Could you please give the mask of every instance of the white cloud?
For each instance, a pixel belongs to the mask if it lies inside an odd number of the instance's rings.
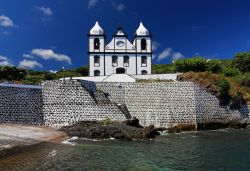
[[[1,56],[0,54],[0,66],[12,66],[12,65],[10,61],[6,56]]]
[[[37,62],[38,61],[23,59],[25,60],[20,61],[19,66],[19,67],[24,68],[32,69],[36,67],[38,67],[42,68],[43,66],[43,65]]]
[[[66,62],[70,64],[71,64],[71,58],[69,56],[62,54],[55,53],[53,50],[49,49],[33,49],[31,52],[32,55],[37,55],[35,56],[41,57],[41,58],[46,60],[53,59],[57,61],[61,61]]]
[[[120,3],[113,2],[115,3],[112,3],[113,8],[117,10],[118,11],[123,11],[124,10],[126,6],[124,4]]]
[[[172,52],[172,49],[170,48],[166,48],[165,50],[161,52],[158,56],[157,61],[160,61],[168,57],[169,57]]]
[[[88,3],[88,9],[94,8],[97,4],[98,2],[99,4],[99,0],[89,0]]]
[[[180,52],[175,51],[171,48],[165,48],[165,50],[164,50],[158,55],[153,55],[152,59],[153,57],[153,59],[157,59],[158,62],[163,60],[164,59],[169,58],[174,61],[180,59],[184,58],[184,55]]]
[[[36,7],[37,10],[41,12],[44,16],[52,16],[53,15],[53,11],[48,7],[40,6],[42,7]]]
[[[23,54],[22,56],[25,58],[33,59],[35,57],[29,54]]]
[[[59,71],[55,70],[49,70],[49,72],[53,73],[57,73]]]
[[[157,58],[157,54],[153,54],[152,57],[153,60]]]
[[[153,51],[157,50],[160,46],[160,43],[155,41],[153,41],[152,44],[152,49]]]
[[[8,17],[4,15],[0,15],[0,26],[5,27],[14,27],[14,24],[12,20]]]
[[[172,60],[174,61],[184,58],[184,55],[182,53],[178,52],[174,52],[172,55]]]

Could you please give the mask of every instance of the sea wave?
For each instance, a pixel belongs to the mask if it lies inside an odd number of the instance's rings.
[[[105,139],[96,139],[82,138],[75,136],[72,137],[61,142],[62,144],[75,145],[76,145],[76,142],[72,142],[72,141],[77,140],[92,141],[94,142],[105,141],[114,140],[116,139],[112,137]]]
[[[61,143],[63,144],[72,145],[74,146],[76,143],[75,142],[71,142],[80,138],[76,136],[74,136],[70,138],[62,141]]]

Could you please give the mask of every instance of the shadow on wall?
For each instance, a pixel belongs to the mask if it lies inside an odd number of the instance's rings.
[[[126,119],[131,119],[132,117],[126,105],[127,104],[117,104],[117,106],[124,115],[125,115]]]
[[[246,101],[243,97],[242,93],[238,92],[236,95],[232,96],[228,94],[223,95],[225,96],[220,96],[218,97],[219,101],[219,105],[222,106],[228,106],[229,108],[229,110],[237,110],[239,111],[242,118],[248,118],[249,116],[249,106],[248,106]]]

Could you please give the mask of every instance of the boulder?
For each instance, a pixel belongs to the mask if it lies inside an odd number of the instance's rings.
[[[141,128],[143,127],[139,124],[139,119],[136,118],[136,117],[132,117],[134,118],[124,121],[125,125],[136,127]]]
[[[229,121],[229,127],[237,129],[241,128],[241,119],[236,119]]]
[[[153,138],[160,133],[157,132],[164,129],[158,129],[151,125],[147,127],[143,128],[139,123],[139,119],[131,119],[133,120],[123,121],[125,122],[117,121],[111,121],[109,124],[105,124],[105,122],[99,121],[100,122],[94,121],[82,121],[73,125],[62,127],[61,130],[65,132],[70,136],[75,136],[92,139],[107,139],[112,137],[113,138],[121,140],[126,140],[130,141],[134,139],[143,139],[141,140],[152,138]]]
[[[250,125],[247,125],[245,129],[250,131]]]
[[[240,121],[240,128],[244,128],[245,129],[247,125],[248,119],[249,118],[245,118],[241,120]]]
[[[248,118],[246,124],[249,125],[250,125],[250,118]]]
[[[145,127],[144,132],[144,136],[148,138],[154,138],[156,134],[157,136],[159,134],[155,128],[154,125],[149,125],[151,126]]]

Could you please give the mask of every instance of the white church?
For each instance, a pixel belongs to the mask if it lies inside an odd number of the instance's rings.
[[[106,35],[104,31],[101,27],[97,21],[94,26],[90,31],[88,35],[89,43],[88,56],[89,54],[89,76],[108,76],[114,74],[140,75],[151,74],[152,50],[152,37],[150,33],[144,26],[141,21],[139,26],[134,35],[133,43],[130,42],[127,35],[124,31],[122,27],[118,27],[116,32],[113,37],[110,43],[106,44]]]
[[[129,42],[127,34],[122,30],[124,28],[118,27],[116,32],[113,37],[110,43],[106,44],[106,35],[104,31],[101,27],[97,21],[93,28],[89,31],[88,36],[89,46],[88,50],[89,60],[89,76],[81,77],[76,77],[60,78],[63,79],[68,79],[83,80],[95,82],[135,82],[138,80],[176,80],[178,73],[166,74],[152,74],[151,68],[152,64],[152,36],[148,30],[144,26],[141,21],[139,26],[134,35],[133,43]]]

